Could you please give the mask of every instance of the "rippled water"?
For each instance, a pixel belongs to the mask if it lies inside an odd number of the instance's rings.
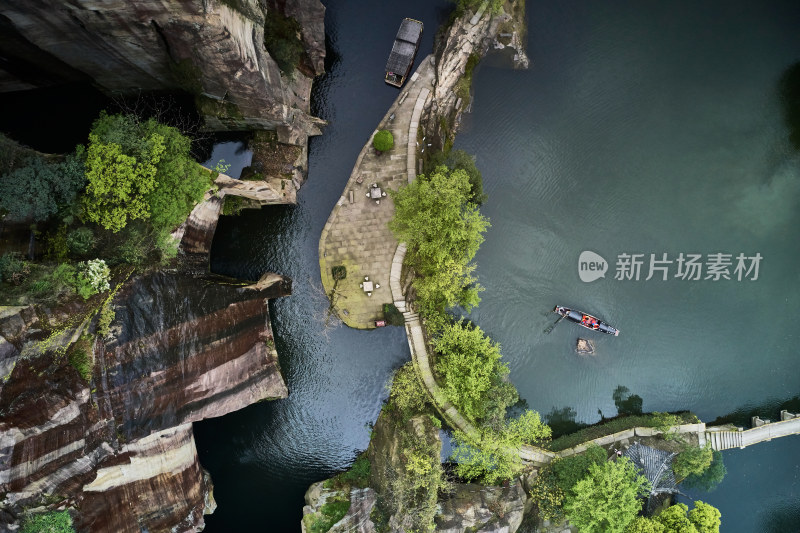
[[[514,382],[531,407],[546,413],[552,408],[575,408],[578,420],[590,422],[615,413],[611,394],[618,384],[643,397],[645,410],[691,409],[707,420],[745,406],[776,403],[800,392],[794,314],[798,308],[798,157],[790,153],[776,95],[779,75],[800,56],[800,16],[794,2],[741,2],[669,3],[529,2],[531,71],[517,72],[482,64],[475,75],[475,104],[456,145],[478,155],[489,198],[484,210],[494,224],[477,258],[481,282],[488,288],[473,318],[502,345]],[[409,358],[402,332],[398,327],[366,332],[324,326],[327,303],[319,282],[317,247],[320,230],[342,190],[359,150],[397,93],[380,80],[390,41],[402,16],[421,18],[427,26],[418,62],[428,51],[446,3],[376,4],[365,0],[328,2],[329,72],[316,86],[314,100],[319,114],[331,122],[324,135],[311,141],[310,176],[296,207],[273,207],[221,220],[214,246],[213,270],[253,278],[268,269],[294,278],[294,295],[270,304],[281,359],[291,397],[195,425],[201,461],[213,474],[219,508],[208,520],[208,531],[297,531],[306,486],[347,465],[366,444],[391,370]],[[760,252],[764,257],[758,282],[613,281],[613,261],[621,253]],[[709,496],[727,514],[738,501],[742,514],[797,500],[796,481],[777,477],[772,489],[747,490],[749,479],[769,479],[756,456],[796,462],[797,438],[726,454],[730,474],[717,493],[735,501],[726,507]],[[623,330],[619,338],[601,337],[564,322],[548,335],[543,332],[556,318],[548,312],[557,302],[593,312]],[[611,276],[587,285],[577,279],[577,256],[589,248],[612,262]],[[576,336],[594,336],[598,354],[582,359],[572,352]],[[733,519],[722,530],[751,532]]]
[[[691,499],[697,499],[718,507],[722,516],[721,532],[766,533],[792,533],[800,530],[800,463],[797,456],[800,448],[800,436],[791,436],[740,450],[736,449],[723,452],[723,458],[727,471],[726,479],[710,493],[692,490],[686,492]],[[679,499],[691,508],[690,500],[684,497]]]
[[[791,397],[800,392],[797,351],[796,312],[800,308],[798,200],[800,196],[800,154],[791,152],[778,100],[778,80],[787,67],[800,59],[800,10],[796,3],[684,3],[635,2],[623,5],[589,2],[535,3],[529,8],[531,71],[516,72],[483,66],[476,72],[474,112],[455,146],[476,154],[489,197],[484,209],[493,224],[477,257],[478,274],[487,291],[472,318],[501,343],[512,370],[511,377],[531,406],[545,413],[554,407],[573,406],[580,421],[593,422],[603,414],[616,414],[611,393],[620,384],[643,397],[645,410],[690,409],[707,420],[750,404]],[[681,252],[763,255],[758,281],[647,281],[647,263],[639,281],[614,280],[616,256],[625,252],[676,256]],[[546,335],[556,316],[547,313],[557,303],[595,313],[622,330],[618,339],[592,333],[564,321]],[[577,258],[583,249],[597,252],[612,264],[606,277],[589,284],[578,280]],[[572,352],[578,335],[596,339],[597,357],[583,359]]]
[[[194,425],[201,462],[212,474],[219,508],[207,520],[207,532],[263,531],[270,532],[299,531],[304,494],[310,484],[346,467],[369,442],[370,425],[377,417],[391,371],[410,359],[403,329],[390,327],[372,331],[356,331],[331,322],[326,326],[327,299],[321,287],[317,249],[320,234],[329,213],[341,194],[360,149],[398,93],[383,82],[383,69],[393,38],[403,17],[410,16],[424,21],[425,29],[417,63],[432,50],[433,34],[450,5],[445,1],[427,2],[421,0],[395,5],[353,0],[326,3],[326,28],[329,40],[328,73],[316,83],[313,100],[317,115],[331,122],[322,136],[310,142],[309,179],[300,192],[298,206],[271,207],[220,220],[212,252],[213,271],[253,279],[265,271],[274,271],[293,278],[293,294],[270,304],[280,363],[290,389],[289,399],[254,405],[234,414]]]

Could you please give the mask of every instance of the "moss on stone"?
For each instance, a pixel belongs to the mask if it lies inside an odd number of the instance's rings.
[[[197,95],[195,99],[195,104],[200,114],[204,116],[211,116],[216,117],[222,120],[240,120],[244,119],[244,115],[236,104],[228,100],[219,100],[202,95]]]

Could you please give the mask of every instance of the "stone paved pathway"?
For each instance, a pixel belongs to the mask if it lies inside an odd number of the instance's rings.
[[[390,286],[393,256],[398,243],[386,225],[395,212],[390,196],[383,197],[379,204],[365,196],[371,184],[376,183],[383,189],[395,190],[416,178],[417,132],[419,117],[432,87],[434,72],[429,55],[421,64],[386,114],[376,130],[387,129],[393,133],[395,147],[387,153],[377,154],[372,147],[372,137],[368,140],[361,152],[342,195],[330,215],[321,235],[319,245],[320,269],[324,289],[329,296],[334,287],[332,267],[342,265],[347,268],[347,278],[338,282],[333,299],[335,312],[348,326],[362,329],[375,327],[375,320],[383,319],[382,305],[392,302]],[[359,285],[367,275],[372,282],[382,285],[368,296]],[[363,183],[356,182],[360,176]]]
[[[421,319],[418,314],[407,308],[399,277],[399,268],[396,279],[392,274],[392,281],[390,285],[392,296],[396,306],[402,311],[405,319],[405,328],[415,370],[429,394],[436,408],[451,427],[459,430],[473,438],[478,438],[481,433],[453,406],[435,380],[430,362]],[[551,461],[557,454],[553,452],[532,446],[524,445],[519,451],[520,457],[525,461],[538,465],[542,465]],[[393,265],[402,265],[406,251],[405,242],[397,246],[393,260]]]

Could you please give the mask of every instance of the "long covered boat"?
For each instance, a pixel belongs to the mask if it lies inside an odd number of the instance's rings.
[[[619,335],[619,330],[601,320],[596,317],[580,311],[574,310],[561,306],[556,306],[553,311],[555,313],[590,330],[597,331],[607,334],[617,336]]]
[[[385,82],[389,84],[401,88],[413,65],[423,30],[423,23],[417,20],[409,18],[405,18],[402,22],[395,39],[386,66]]]

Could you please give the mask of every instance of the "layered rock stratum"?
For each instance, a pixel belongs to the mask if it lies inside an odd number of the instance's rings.
[[[78,530],[91,532],[198,531],[203,527],[203,515],[214,509],[211,481],[198,462],[191,422],[226,414],[258,401],[287,397],[287,388],[279,370],[266,300],[290,294],[290,280],[273,274],[252,285],[211,277],[199,277],[177,272],[158,272],[142,275],[123,283],[109,302],[116,315],[106,337],[88,336],[97,318],[78,305],[58,310],[35,307],[4,308],[0,316],[0,503],[0,531],[18,522],[25,508],[71,508]],[[93,339],[89,345],[94,361],[88,382],[69,363],[70,345],[79,338]]]

